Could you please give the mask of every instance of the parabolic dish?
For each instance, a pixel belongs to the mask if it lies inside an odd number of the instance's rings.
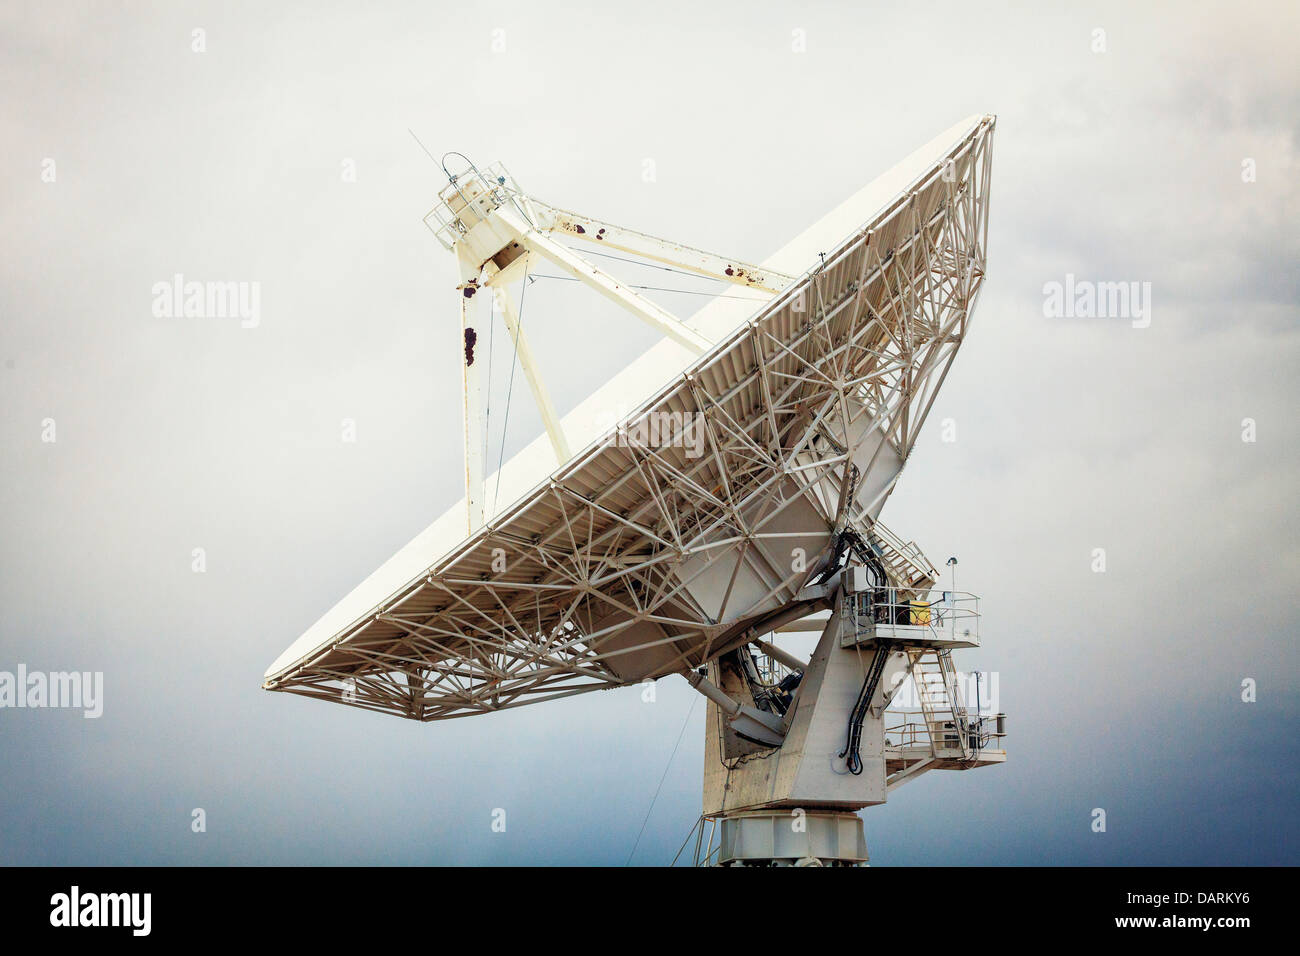
[[[803,589],[844,527],[872,531],[964,335],[984,273],[993,116],[974,116],[943,133],[832,212],[761,265],[799,278],[765,304],[717,298],[686,323],[714,344],[702,357],[665,339],[562,419],[573,446],[585,448],[557,470],[544,435],[502,467],[500,501],[489,501],[487,524],[465,538],[465,503],[460,501],[301,635],[267,670],[263,686],[424,721],[471,715],[695,669],[780,619],[800,614]],[[635,407],[615,428],[605,428],[608,408]]]

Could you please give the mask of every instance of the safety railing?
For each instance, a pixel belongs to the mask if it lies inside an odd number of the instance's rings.
[[[423,218],[426,224],[445,248],[451,250],[462,236],[485,218],[491,211],[512,200],[517,190],[509,174],[500,162],[493,162],[482,170],[472,164],[464,171],[458,174],[439,193],[439,203]]]
[[[892,558],[910,567],[917,574],[927,577],[932,581],[939,575],[915,542],[905,542],[882,523],[876,522],[869,531],[869,535],[882,551],[882,556],[888,560]]]
[[[1006,714],[1000,713],[962,719],[950,716],[934,719],[935,746],[940,749],[961,750],[961,732],[966,735],[967,750],[973,754],[981,750],[1001,749],[1000,742],[1006,735],[1005,726]],[[924,720],[914,720],[920,713],[904,713],[897,715],[905,719],[885,727],[886,752],[897,749],[929,748],[932,742],[930,725]]]
[[[850,619],[851,632],[859,640],[864,638],[893,639],[902,642],[928,637],[939,640],[968,642],[977,646],[980,642],[980,622],[979,597],[969,592],[946,591],[936,588],[911,590],[883,587],[847,594],[842,610]]]

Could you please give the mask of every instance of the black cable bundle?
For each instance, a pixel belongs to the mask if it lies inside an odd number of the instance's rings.
[[[846,746],[839,756],[846,759],[846,765],[851,774],[860,775],[863,769],[860,756],[860,742],[863,723],[872,697],[878,684],[891,649],[887,643],[881,642],[878,646],[869,671],[865,679],[849,719]]]

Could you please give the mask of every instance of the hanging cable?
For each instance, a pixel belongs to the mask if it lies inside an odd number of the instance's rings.
[[[494,360],[494,337],[495,325],[493,312],[494,308],[490,304],[488,312],[489,340],[487,364],[487,376],[484,427],[484,439],[483,460],[487,461],[487,455],[490,439],[490,421],[492,402],[492,383]],[[493,295],[488,298],[495,302],[495,289],[492,289]]]
[[[713,298],[728,298],[761,303],[766,300],[762,297],[756,296],[743,296],[707,291],[678,289],[645,285],[625,284],[627,288],[654,291],[658,291],[705,296]],[[534,274],[533,279],[549,279],[559,281],[581,282],[582,280],[573,277],[544,274]]]
[[[680,732],[658,786],[653,796],[633,846],[624,865],[628,866],[631,862],[661,790],[686,731],[698,699],[698,695],[693,695],[690,707]]]
[[[846,747],[838,754],[842,758],[846,758],[846,766],[851,774],[860,775],[863,769],[860,753],[860,747],[862,727],[892,648],[888,642],[881,641],[878,646],[854,707],[851,713],[847,730]]]
[[[725,282],[725,280],[710,276],[704,275],[688,270],[676,268],[662,264],[638,260],[584,248],[582,252],[570,246],[565,246],[578,255],[587,254],[648,268],[652,268],[715,282]]]
[[[499,491],[510,407],[515,369],[518,363],[518,343],[519,337],[522,333],[522,326],[526,293],[529,283],[529,274],[525,267],[523,287],[521,291],[516,324],[516,332],[513,343],[513,355],[506,399],[506,405],[502,427],[502,435],[498,463],[496,484],[494,489],[493,508],[497,508],[499,501]]]

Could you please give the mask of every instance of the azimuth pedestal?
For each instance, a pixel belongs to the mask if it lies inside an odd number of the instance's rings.
[[[863,865],[869,861],[862,820],[852,811],[793,811],[748,811],[721,817],[721,840],[717,863],[724,866],[758,865],[791,866]]]

